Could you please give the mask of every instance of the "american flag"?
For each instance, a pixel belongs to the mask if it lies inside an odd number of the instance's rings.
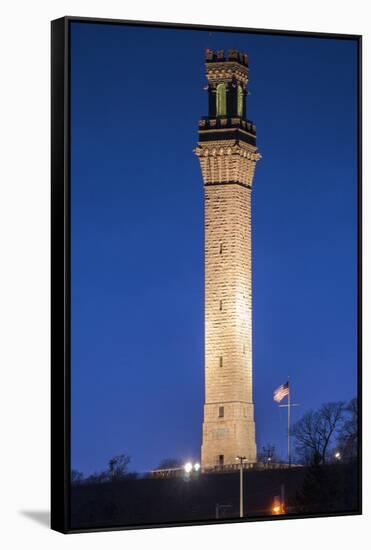
[[[277,402],[281,402],[283,398],[289,394],[289,382],[284,383],[286,384],[281,385],[274,391],[273,395],[273,399]]]

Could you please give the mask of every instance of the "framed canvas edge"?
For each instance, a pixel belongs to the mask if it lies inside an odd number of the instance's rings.
[[[353,34],[337,33],[308,31],[304,31],[277,29],[255,28],[230,26],[189,23],[161,22],[157,22],[106,18],[85,17],[75,16],[65,16],[64,19],[69,22],[81,22],[101,24],[140,26],[180,29],[186,29],[190,30],[231,32],[240,33],[288,36],[299,36],[317,38],[353,40],[361,39],[363,35]]]
[[[51,22],[51,528],[64,533],[68,532],[70,512],[69,501],[70,442],[70,300],[69,227],[69,119],[68,66],[68,25],[66,17]]]
[[[71,16],[66,16],[51,21],[51,529],[63,533],[82,533],[124,530],[237,523],[362,515],[362,510],[362,35],[304,31],[281,30],[180,23],[140,21]],[[357,359],[358,434],[358,510],[349,512],[256,517],[203,521],[160,523],[156,524],[107,526],[77,529],[71,528],[70,515],[71,415],[70,316],[70,136],[70,22],[156,27],[191,30],[210,30],[256,34],[350,40],[357,42],[357,87],[357,159],[358,163],[357,208]]]

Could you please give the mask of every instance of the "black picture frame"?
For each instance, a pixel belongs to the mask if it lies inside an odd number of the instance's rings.
[[[362,214],[362,36],[343,34],[231,27],[190,24],[166,23],[66,16],[51,22],[51,528],[62,533],[72,533],[160,527],[212,524],[222,521],[210,521],[180,522],[156,525],[130,525],[84,529],[72,529],[70,521],[70,467],[71,405],[70,382],[70,328],[71,297],[70,292],[70,249],[71,243],[70,220],[70,53],[70,23],[76,21],[90,22],[95,24],[124,25],[176,29],[183,30],[187,29],[270,35],[297,36],[316,38],[330,38],[356,41],[358,50],[358,144],[358,252],[357,257],[358,301],[357,328],[358,350],[358,398],[359,402],[358,433],[362,433]],[[362,437],[358,438],[358,508],[355,512],[263,517],[265,518],[224,519],[224,523],[285,519],[362,514]]]

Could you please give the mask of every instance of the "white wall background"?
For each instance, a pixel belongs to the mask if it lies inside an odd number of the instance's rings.
[[[49,256],[49,196],[50,20],[65,15],[87,16],[284,29],[364,34],[365,128],[369,120],[367,97],[370,93],[369,49],[369,14],[366,0],[306,0],[266,0],[223,2],[219,0],[189,0],[181,3],[162,0],[151,1],[79,0],[28,1],[12,0],[2,5],[0,40],[1,44],[0,125],[1,136],[0,221],[1,254],[0,275],[0,509],[0,543],[3,548],[82,548],[117,548],[119,544],[129,548],[189,549],[203,546],[216,550],[223,548],[283,548],[287,549],[332,548],[339,549],[365,547],[363,542],[370,527],[370,400],[370,346],[367,340],[370,330],[370,291],[367,282],[371,277],[370,254],[366,247],[369,242],[371,223],[370,193],[368,189],[369,161],[367,157],[370,141],[365,132],[364,155],[364,302],[364,424],[364,516],[222,526],[214,526],[62,536],[29,516],[46,519],[49,506]]]

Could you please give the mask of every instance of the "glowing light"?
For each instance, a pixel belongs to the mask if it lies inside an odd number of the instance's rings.
[[[341,454],[340,452],[336,452],[335,455],[334,455],[337,460],[340,460],[341,458]]]
[[[274,497],[272,505],[272,514],[274,515],[285,514],[284,505],[280,497],[276,496],[277,497]]]
[[[184,466],[184,469],[186,473],[190,473],[192,471],[193,467],[192,463],[191,462],[187,462]]]
[[[194,465],[194,469],[195,471],[199,471],[200,467],[200,464],[199,463],[195,463]]]

